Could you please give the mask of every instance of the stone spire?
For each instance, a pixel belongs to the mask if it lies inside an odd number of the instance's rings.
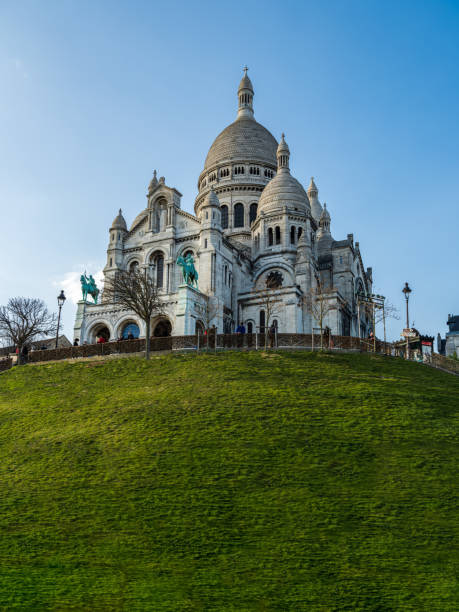
[[[152,179],[150,182],[148,190],[148,195],[149,195],[154,192],[154,191],[158,185],[157,172],[158,171],[154,170]]]
[[[314,177],[311,177],[311,179],[307,192],[311,207],[311,212],[313,217],[318,224],[322,214],[322,207],[319,201],[318,196],[318,189],[314,181]]]
[[[316,234],[316,237],[319,250],[322,250],[330,247],[333,240],[332,236],[330,232],[330,226],[331,218],[325,203],[323,209],[319,222],[319,228]]]
[[[286,142],[284,133],[282,133],[281,140],[279,143],[277,150],[277,155],[278,171],[283,171],[289,173],[289,161],[290,153],[289,148]]]
[[[254,93],[253,86],[250,79],[247,75],[248,68],[246,66],[244,69],[244,75],[241,80],[238,89],[238,118],[254,118],[253,105],[253,99]]]

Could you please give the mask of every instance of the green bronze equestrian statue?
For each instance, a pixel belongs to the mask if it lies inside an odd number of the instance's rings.
[[[183,277],[185,283],[191,286],[198,284],[198,273],[194,265],[194,260],[192,255],[188,254],[185,258],[180,255],[177,260],[177,264],[182,267],[182,271]]]
[[[86,273],[81,275],[80,279],[82,291],[83,300],[86,301],[88,294],[92,296],[95,304],[97,304],[98,297],[99,293],[99,289],[97,288],[95,280],[91,274],[88,279]]]

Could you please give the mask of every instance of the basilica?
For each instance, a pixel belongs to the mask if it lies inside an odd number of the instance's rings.
[[[209,150],[199,177],[193,215],[181,208],[181,193],[155,173],[148,187],[146,207],[136,216],[129,228],[120,209],[109,230],[106,262],[103,272],[106,279],[120,271],[144,270],[156,284],[163,303],[163,312],[151,321],[152,336],[195,334],[214,324],[219,333],[229,333],[242,324],[250,334],[274,324],[280,333],[310,333],[319,326],[316,313],[309,307],[307,297],[318,294],[327,306],[323,325],[327,325],[333,334],[367,336],[371,324],[364,309],[358,309],[357,294],[369,295],[372,290],[372,268],[364,268],[359,246],[350,233],[341,241],[332,237],[330,211],[320,202],[318,189],[312,177],[306,189],[290,172],[290,150],[283,133],[279,143],[266,128],[254,119],[254,88],[245,68],[237,93],[238,107],[236,119],[217,136]],[[144,323],[133,313],[105,299],[102,291],[100,303],[94,304],[85,299],[78,303],[74,334],[81,344],[94,342],[101,335],[108,339],[145,335]],[[198,274],[197,286],[184,282],[178,260],[192,260]]]

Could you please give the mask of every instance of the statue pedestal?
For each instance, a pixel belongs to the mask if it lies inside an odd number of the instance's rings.
[[[179,336],[184,335],[191,335],[195,333],[196,321],[198,319],[202,320],[202,312],[203,300],[202,295],[199,290],[186,284],[183,284],[178,287],[178,300],[176,314],[176,322],[174,334]]]
[[[77,338],[79,339],[81,344],[83,343],[82,332],[84,332],[84,316],[86,303],[83,299],[77,302],[77,310],[75,319],[74,330],[74,339]]]
[[[79,343],[81,346],[86,339],[87,341],[86,334],[87,327],[85,317],[88,308],[94,307],[98,305],[91,302],[80,300],[77,304],[77,310],[75,319],[74,330],[74,339],[77,338],[79,339]]]

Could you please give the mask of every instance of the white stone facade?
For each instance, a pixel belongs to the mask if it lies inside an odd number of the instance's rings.
[[[152,335],[186,335],[214,324],[219,333],[232,331],[241,322],[250,332],[275,322],[280,333],[308,333],[318,325],[304,305],[304,297],[320,281],[332,306],[324,322],[335,334],[359,336],[368,334],[369,324],[363,309],[358,322],[356,293],[360,290],[369,295],[372,289],[372,270],[364,268],[358,244],[350,233],[345,240],[335,241],[330,234],[330,213],[319,201],[317,188],[312,178],[307,190],[289,173],[290,152],[283,135],[279,144],[268,130],[255,121],[253,113],[253,87],[246,73],[238,86],[238,118],[220,134],[211,146],[199,179],[194,215],[181,209],[181,193],[154,175],[149,185],[146,208],[137,215],[129,230],[120,210],[109,231],[105,277],[139,266],[154,278],[162,295],[165,316],[152,322]],[[74,333],[81,342],[93,342],[102,329],[113,339],[126,334],[127,325],[136,324],[142,337],[145,333],[144,323],[135,315],[103,300],[99,305],[79,302]],[[177,257],[192,252],[199,277],[197,289],[184,285]],[[266,302],[268,294],[275,303],[275,310],[268,319],[270,307]],[[266,281],[269,276],[277,280],[275,289],[267,289]],[[213,319],[209,321],[209,302],[212,306]]]

